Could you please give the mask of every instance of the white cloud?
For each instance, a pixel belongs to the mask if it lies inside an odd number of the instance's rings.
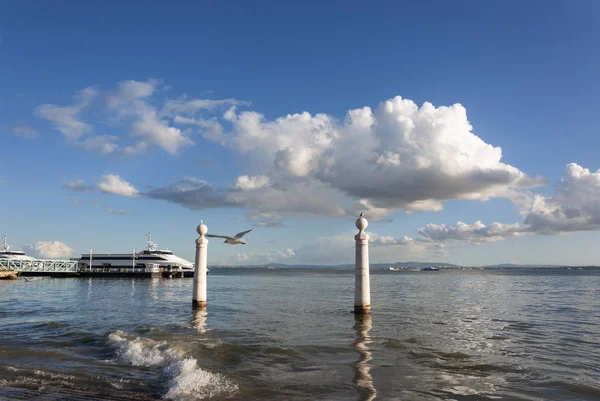
[[[118,215],[131,215],[134,214],[130,211],[122,209],[107,209],[107,212],[111,214]]]
[[[454,225],[445,225],[429,224],[419,229],[420,241],[435,242],[449,242],[464,241],[472,243],[494,242],[502,240],[508,237],[514,237],[526,235],[528,234],[519,223],[505,224],[494,222],[487,226],[479,220],[470,225],[459,221]]]
[[[426,102],[420,107],[410,100],[396,97],[383,102],[374,110],[368,107],[348,111],[343,122],[327,114],[290,114],[272,120],[255,111],[238,112],[236,108],[247,104],[234,99],[214,100],[182,97],[162,102],[158,97],[160,81],[125,81],[106,96],[106,108],[113,124],[126,124],[131,135],[127,144],[117,135],[99,135],[79,138],[92,132],[91,126],[81,121],[80,114],[99,93],[90,87],[77,95],[71,106],[41,105],[37,111],[38,115],[51,121],[65,136],[81,146],[105,153],[136,154],[155,145],[171,153],[194,143],[189,136],[197,132],[237,153],[246,170],[228,187],[217,188],[202,180],[187,178],[164,187],[151,189],[145,196],[177,203],[190,208],[238,207],[249,209],[249,216],[277,215],[277,218],[248,217],[257,226],[269,227],[282,226],[282,218],[306,214],[327,217],[359,214],[363,210],[372,222],[387,219],[400,209],[409,212],[442,210],[445,201],[452,199],[486,200],[493,197],[504,197],[512,200],[523,215],[523,223],[506,224],[497,222],[486,225],[480,221],[450,225],[431,224],[420,229],[416,242],[444,243],[458,241],[477,243],[530,234],[549,234],[600,229],[600,171],[592,172],[574,163],[568,165],[552,196],[533,195],[526,190],[545,182],[540,178],[531,178],[518,169],[503,162],[501,149],[488,144],[473,132],[464,107],[459,104],[438,107]],[[117,175],[106,175],[98,183],[98,188],[105,192],[135,197],[140,192]],[[66,188],[84,192],[93,190],[82,181],[64,184]],[[220,118],[205,114],[231,106]],[[401,240],[378,238],[380,247]],[[183,131],[172,124],[191,126]]]
[[[143,142],[136,142],[136,143],[124,146],[121,150],[120,148],[120,150],[123,155],[135,155],[144,152],[148,147],[147,143]]]
[[[564,175],[554,187],[555,193],[551,196],[534,195],[526,192],[514,194],[510,197],[517,206],[524,219],[523,223],[504,223],[494,222],[488,225],[480,221],[469,224],[458,221],[455,225],[435,224],[429,224],[418,230],[419,236],[416,241],[421,242],[442,244],[456,242],[465,242],[475,244],[500,241],[512,237],[519,237],[531,235],[549,235],[581,231],[600,231],[600,170],[593,172],[574,163],[566,165]]]
[[[151,79],[147,81],[137,81],[133,80],[121,81],[118,85],[115,93],[108,97],[108,104],[110,108],[117,108],[137,100],[147,98],[154,94],[160,84],[160,81],[155,79]]]
[[[240,207],[245,207],[259,213],[276,213],[283,216],[289,216],[310,215],[327,217],[344,215],[345,211],[338,203],[343,199],[338,192],[324,186],[318,182],[290,180],[271,186],[242,190],[238,188],[230,189],[226,199]]]
[[[113,152],[119,148],[116,142],[119,138],[117,136],[105,135],[99,135],[86,138],[82,141],[78,142],[79,145],[88,150],[97,150],[104,154],[109,154]]]
[[[130,80],[119,82],[115,89],[102,92],[96,89],[88,88],[76,94],[72,105],[64,106],[45,104],[36,109],[36,115],[49,121],[71,142],[79,145],[86,149],[99,151],[105,154],[114,153],[128,155],[136,154],[147,149],[151,146],[157,146],[172,154],[176,154],[183,147],[193,145],[190,134],[199,133],[213,141],[219,141],[222,136],[222,127],[215,118],[205,118],[201,114],[234,105],[242,105],[247,103],[232,99],[217,100],[209,99],[190,99],[184,95],[174,100],[165,100],[161,98],[161,89],[165,88],[160,80],[150,79],[146,81]],[[99,124],[103,124],[118,133],[124,125],[129,138],[113,134],[96,136],[80,141],[82,136],[94,133],[94,126],[83,121],[81,115],[88,110],[95,97],[104,100],[95,103],[94,116]],[[173,124],[193,124],[193,128],[182,130]]]
[[[264,252],[265,253],[258,252],[240,253],[236,253],[231,257],[231,261],[235,264],[247,265],[254,264],[283,263],[284,263],[295,256],[295,252],[292,248],[288,248],[282,251]]]
[[[375,246],[416,246],[415,242],[413,238],[407,236],[403,236],[398,238],[391,236],[379,235],[375,233],[369,233],[370,241],[370,245]]]
[[[506,197],[511,190],[532,187],[544,183],[541,178],[531,178],[516,168],[502,162],[502,149],[488,144],[472,132],[464,107],[458,104],[448,107],[435,107],[428,102],[419,107],[410,100],[397,97],[381,103],[374,112],[368,107],[349,111],[345,120],[341,122],[326,114],[299,113],[269,120],[260,113],[249,111],[238,113],[229,109],[226,119],[231,121],[233,128],[224,144],[244,155],[269,178],[271,185],[261,191],[273,195],[272,187],[278,188],[280,196],[285,197],[288,191],[295,187],[288,182],[303,182],[314,194],[324,190],[340,193],[334,199],[345,197],[346,210],[355,214],[361,206],[371,212],[375,219],[386,217],[399,208],[409,211],[442,210],[444,201],[452,199],[486,200],[492,197]]]
[[[9,131],[16,135],[24,138],[31,139],[35,138],[39,136],[39,134],[36,130],[26,123],[21,122],[14,125],[6,126],[3,128]]]
[[[593,172],[575,163],[571,163],[566,166],[563,176],[554,188],[555,192],[554,196],[546,197],[537,194],[533,198],[529,212],[525,218],[524,223],[528,231],[543,234],[552,234],[566,232],[600,230],[600,170]]]
[[[265,176],[252,176],[244,175],[237,178],[236,187],[243,190],[247,190],[251,189],[262,188],[269,186],[270,182],[269,178]]]
[[[282,216],[305,214],[328,216],[356,215],[363,210],[374,221],[389,217],[399,209],[409,211],[438,211],[443,209],[443,202],[452,199],[486,200],[492,197],[514,197],[515,192],[545,182],[540,178],[532,179],[516,168],[502,162],[502,149],[490,145],[474,134],[466,116],[466,111],[460,104],[437,108],[426,102],[421,108],[410,100],[395,97],[380,104],[374,112],[368,107],[349,111],[345,120],[341,122],[326,114],[299,113],[269,120],[259,113],[252,111],[237,112],[233,106],[223,116],[232,126],[229,133],[220,133],[216,141],[241,154],[253,169],[262,173],[241,175],[225,195],[229,203],[261,213],[276,213]],[[197,124],[198,120],[185,117],[176,117],[180,123]],[[204,197],[197,197],[200,207],[206,207]],[[188,197],[184,205],[191,207],[193,200]],[[171,107],[171,112],[184,110]]]
[[[154,111],[140,115],[140,119],[132,124],[131,131],[133,135],[141,137],[142,143],[146,144],[148,143],[155,144],[172,154],[176,154],[180,148],[194,143],[191,139],[186,136],[182,130],[168,125],[168,122],[158,119]]]
[[[252,212],[247,215],[247,220],[254,222],[254,227],[276,228],[280,228],[287,227],[282,220],[282,216],[276,213],[272,213],[266,212],[262,213],[256,212]]]
[[[73,104],[69,106],[60,106],[49,104],[40,105],[36,110],[36,114],[40,117],[50,121],[55,127],[59,131],[70,141],[75,141],[82,136],[88,133],[92,132],[92,126],[80,120],[79,115],[91,102],[97,96],[97,91],[92,88],[86,88],[75,95]]]
[[[395,213],[395,209],[391,208],[381,208],[373,206],[370,200],[366,199],[360,199],[353,204],[352,208],[346,211],[348,215],[354,216],[358,216],[362,212],[364,212],[366,217],[370,221],[380,221],[391,215]]]
[[[74,250],[60,241],[39,241],[33,245],[29,244],[24,246],[24,250],[29,254],[38,258],[47,259],[56,259],[67,258],[74,254]]]
[[[174,119],[174,123],[180,125],[193,125],[201,128],[200,132],[203,137],[213,142],[223,143],[225,138],[222,125],[215,119],[217,118],[205,119],[200,117],[196,118],[190,118],[176,115]]]
[[[363,210],[375,221],[385,219],[400,209],[410,211],[441,211],[445,201],[455,199],[486,200],[493,197],[516,198],[521,190],[545,183],[542,178],[531,178],[517,168],[502,162],[502,150],[489,144],[473,133],[464,107],[459,104],[438,107],[426,102],[420,107],[410,100],[398,96],[383,102],[374,110],[369,107],[349,110],[343,122],[327,114],[290,114],[271,120],[256,111],[237,111],[236,107],[248,105],[235,99],[214,100],[189,98],[184,95],[172,100],[160,100],[162,84],[159,80],[138,81],[130,80],[119,83],[116,89],[105,94],[107,119],[113,125],[127,125],[131,142],[124,144],[123,138],[115,135],[96,135],[80,141],[80,146],[107,154],[114,153],[132,155],[143,151],[154,145],[174,154],[184,147],[194,144],[190,136],[197,133],[240,154],[240,159],[248,168],[230,187],[211,190],[230,204],[260,212],[273,212],[285,216],[304,214],[327,216],[355,215]],[[78,120],[78,115],[98,92],[89,89],[79,94],[73,105],[64,107],[45,105],[38,108],[38,114],[50,120],[68,137],[75,139],[91,131],[91,127]],[[207,202],[203,194],[208,187],[189,189],[190,181],[184,185],[193,196],[183,196],[180,182],[167,187],[177,191],[177,197],[171,198],[165,189],[154,197],[168,200],[179,199],[187,207],[220,207],[218,202]],[[206,115],[227,107],[223,115]],[[186,125],[186,130],[174,125]]]
[[[220,100],[202,99],[190,99],[186,96],[183,96],[177,99],[166,101],[163,107],[162,112],[163,115],[196,115],[198,112],[212,110],[221,107],[237,105],[247,105],[250,103],[240,101],[236,99],[224,99]]]
[[[72,191],[85,193],[94,191],[96,188],[92,186],[89,186],[85,184],[85,180],[81,179],[76,179],[76,180],[69,182],[63,184],[63,188],[67,189]]]
[[[139,195],[139,191],[130,183],[117,175],[112,174],[108,174],[101,177],[97,184],[98,189],[106,193],[119,195],[129,197],[134,197]]]
[[[130,122],[130,135],[138,137],[141,144],[133,145],[137,148],[145,147],[149,144],[156,144],[168,152],[174,154],[182,147],[193,143],[180,129],[170,126],[168,121],[161,119],[156,108],[148,101],[160,85],[160,81],[151,79],[145,82],[135,81],[124,81],[119,84],[116,91],[107,98],[108,109],[116,113],[119,119]]]

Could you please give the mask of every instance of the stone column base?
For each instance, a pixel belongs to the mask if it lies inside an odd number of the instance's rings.
[[[205,301],[199,301],[193,300],[193,307],[196,308],[206,308],[207,302]]]
[[[370,314],[371,312],[371,306],[369,305],[365,306],[355,305],[354,309],[354,313],[357,314]]]

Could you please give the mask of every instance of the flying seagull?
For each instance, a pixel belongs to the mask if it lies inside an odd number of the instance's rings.
[[[237,234],[236,233],[235,237],[216,235],[206,234],[206,237],[217,238],[223,238],[225,239],[224,243],[233,244],[231,245],[240,244],[245,244],[246,240],[241,238],[246,234],[253,230],[251,229]]]

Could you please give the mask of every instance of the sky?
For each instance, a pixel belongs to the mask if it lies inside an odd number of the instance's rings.
[[[40,258],[73,258],[82,253],[117,253],[143,249],[148,230],[159,246],[193,261],[197,226],[202,219],[211,234],[230,235],[250,229],[246,245],[229,245],[216,238],[209,241],[209,264],[337,264],[352,263],[356,217],[363,211],[369,222],[371,262],[424,261],[477,265],[502,263],[600,265],[600,175],[598,117],[600,113],[600,3],[593,0],[563,1],[436,1],[220,2],[142,2],[6,1],[0,4],[0,232],[7,235],[10,245]]]

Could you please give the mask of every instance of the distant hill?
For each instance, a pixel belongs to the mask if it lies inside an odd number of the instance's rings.
[[[490,265],[482,266],[487,269],[509,268],[507,269],[514,268],[542,268],[546,267],[550,268],[563,267],[563,265],[557,265],[535,264],[497,264],[495,265]]]
[[[323,265],[290,264],[278,263],[269,263],[271,264],[251,265],[226,266],[211,265],[210,268],[260,268],[273,267],[281,269],[310,269],[321,268],[345,270],[354,268],[354,264]],[[459,265],[443,262],[422,262],[411,261],[407,262],[379,263],[371,263],[370,268],[375,270],[378,269],[387,269],[388,267],[403,268],[422,268],[429,266],[452,269],[463,267]],[[478,268],[491,269],[508,269],[531,268],[551,268],[570,267],[577,268],[583,266],[550,265],[543,264],[501,264],[478,266]],[[463,266],[466,267],[476,267],[474,266]],[[592,266],[584,266],[587,267],[594,267]]]
[[[397,262],[389,264],[382,263],[378,264],[371,264],[370,266],[374,268],[385,268],[389,267],[410,268],[422,268],[427,266],[457,268],[461,266],[445,262],[422,262],[410,261],[408,262]]]
[[[281,268],[300,269],[304,268],[308,269],[313,268],[346,269],[353,269],[355,264],[325,265],[313,265],[293,264],[271,263],[269,264],[233,266],[210,266],[214,268],[224,267],[247,268],[263,268],[270,267]],[[428,266],[453,268],[457,268],[461,266],[443,262],[416,262],[413,261],[409,262],[379,263],[370,263],[370,269],[385,269],[389,267],[404,268],[422,268]]]

